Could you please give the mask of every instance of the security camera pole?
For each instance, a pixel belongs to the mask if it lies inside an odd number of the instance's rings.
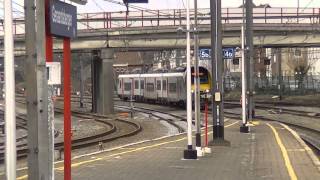
[[[221,0],[210,0],[211,24],[211,45],[212,69],[211,73],[212,77],[212,103],[213,125],[213,140],[208,145],[226,145],[226,146],[230,145],[230,142],[224,140],[224,128],[223,95],[222,72],[223,67],[222,50],[222,35],[221,30],[222,32],[221,15]]]
[[[186,49],[187,65],[187,135],[188,143],[187,148],[188,149],[184,150],[184,159],[197,159],[197,151],[193,149],[192,142],[192,103],[191,84],[191,66],[190,47],[191,46],[190,39],[190,0],[187,0],[187,31],[187,45]]]

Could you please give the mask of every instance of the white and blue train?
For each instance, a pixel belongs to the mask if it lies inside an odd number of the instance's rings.
[[[119,75],[118,79],[117,92],[121,100],[129,100],[132,95],[133,100],[137,101],[152,102],[157,102],[163,104],[176,104],[181,106],[185,106],[186,102],[186,72],[185,70],[182,72],[156,73],[144,74],[127,74]],[[206,68],[200,67],[199,75],[200,77],[200,92],[201,94],[210,92],[211,82],[210,75]],[[192,67],[192,81],[194,76]],[[193,80],[192,82],[192,90],[194,89]]]

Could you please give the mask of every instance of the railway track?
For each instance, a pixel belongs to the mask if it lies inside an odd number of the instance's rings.
[[[320,131],[312,128],[293,123],[278,120],[263,116],[258,116],[257,119],[265,121],[269,121],[278,122],[288,125],[296,131],[297,131],[301,138],[310,146],[320,155]],[[240,121],[241,117],[241,114],[239,113],[225,111],[224,113],[227,118],[239,119]],[[140,107],[134,107],[140,109],[144,112],[146,112],[155,113],[153,112],[167,114],[169,113],[161,111],[160,110],[156,110],[149,108],[142,107],[138,106]],[[288,113],[299,116],[309,117],[310,116],[306,116],[306,113],[310,113],[311,112],[299,111],[298,111],[294,113],[290,113],[290,112],[295,110],[289,110]],[[185,117],[184,117],[170,113],[170,116],[181,120],[186,121]],[[128,110],[131,107],[127,107]],[[208,114],[211,114],[210,110]]]
[[[308,117],[320,119],[320,113],[317,112],[305,111],[294,109],[282,108],[284,107],[271,106],[263,105],[259,103],[256,103],[255,107],[258,109],[267,110],[273,110],[279,113],[285,114],[289,114],[297,116],[306,117]],[[229,101],[224,103],[235,108],[239,107],[240,108],[241,108],[241,104],[240,106],[239,102],[233,102]]]
[[[181,117],[170,113],[158,111],[157,110],[140,107],[134,107],[132,110],[138,112],[150,115],[151,116],[155,117],[161,120],[165,121],[169,124],[173,126],[177,129],[179,133],[181,133],[186,132],[184,131],[186,130],[175,122],[182,121],[186,121],[186,118]],[[120,109],[124,109],[130,111],[131,111],[131,108],[132,107],[126,106],[115,105],[116,108]]]
[[[294,116],[309,117],[320,119],[320,113],[318,112],[305,111],[294,109],[290,109],[282,107],[281,107],[278,105],[284,106],[282,105],[291,106],[297,106],[296,104],[288,103],[281,103],[283,104],[275,103],[269,103],[271,102],[265,103],[259,102],[254,106],[258,109],[266,110],[272,110],[278,112],[278,113],[296,115]],[[224,104],[226,108],[241,108],[241,106],[238,101],[226,101]],[[85,96],[84,98],[84,102],[90,104],[92,99],[91,98],[90,96]],[[72,102],[80,102],[79,97],[74,95],[71,99]],[[271,105],[266,105],[266,104],[270,104]]]
[[[118,139],[127,137],[132,136],[140,132],[142,128],[139,123],[133,122],[118,118],[110,122],[110,117],[89,113],[86,113],[78,111],[72,111],[72,115],[81,118],[92,119],[97,122],[109,126],[108,130],[98,133],[89,136],[76,138],[72,140],[72,149],[77,149],[94,145],[98,145],[101,141],[102,143],[113,141]],[[27,156],[28,150],[27,143],[17,144],[17,158],[23,158]],[[64,146],[63,141],[55,142],[55,150],[62,151]],[[4,158],[4,146],[0,144],[0,162],[3,162]],[[63,113],[63,108],[55,108],[55,112],[59,113]],[[21,101],[18,103],[26,103]]]
[[[270,118],[260,116],[259,119],[266,121],[277,121],[285,124],[293,128],[298,131],[302,139],[305,141],[316,150],[320,153],[320,132],[317,130],[311,128],[296,124],[282,121],[280,121]],[[275,113],[282,114],[287,114],[302,117],[306,117],[320,119],[320,113],[316,112],[306,111],[294,109],[290,109],[282,107],[274,107],[274,106],[281,105],[292,106],[296,106],[296,104],[288,103],[283,104],[273,103],[263,103],[263,104],[259,102],[260,103],[256,103],[256,108],[261,110],[272,111]],[[233,108],[241,108],[241,105],[236,101],[229,101],[225,102],[225,107],[232,109]],[[240,118],[240,114],[237,113],[225,112],[226,117],[231,118]],[[166,113],[160,111],[149,109],[151,108],[146,108],[138,107],[143,111],[148,112],[148,111],[154,114],[154,112],[161,113]],[[182,119],[185,121],[187,120],[183,117],[180,117],[173,114],[169,115],[178,119]],[[89,103],[91,102],[91,98],[87,97],[84,99]],[[77,97],[73,97],[73,100],[77,101]],[[264,105],[266,104],[271,104],[269,105]],[[210,110],[209,113],[211,113]]]

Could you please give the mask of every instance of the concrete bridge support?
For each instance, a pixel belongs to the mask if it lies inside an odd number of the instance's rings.
[[[92,72],[92,107],[92,111],[99,114],[105,115],[109,115],[114,113],[114,104],[113,100],[114,86],[113,64],[114,58],[114,50],[106,48],[99,51],[93,51]]]

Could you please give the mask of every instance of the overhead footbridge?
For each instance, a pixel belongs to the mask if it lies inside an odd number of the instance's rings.
[[[151,10],[137,11],[129,12],[128,16],[125,12],[103,12],[78,14],[78,37],[72,41],[72,50],[88,50],[106,48],[114,48],[120,50],[144,50],[171,49],[184,48],[186,43],[186,36],[183,29],[186,23],[186,11],[182,9],[175,9],[171,10]],[[320,38],[320,8],[306,8],[302,9],[292,8],[254,8],[253,12],[254,30],[254,42],[255,46],[264,47],[304,47],[319,46]],[[223,35],[223,45],[233,47],[240,46],[241,42],[242,8],[224,8],[222,11]],[[198,9],[199,25],[197,31],[200,37],[200,46],[210,46],[210,9]],[[24,54],[25,45],[24,44],[24,18],[18,18],[14,20],[15,46],[16,54]],[[57,52],[62,49],[62,42],[55,39],[54,48]],[[3,40],[3,27],[0,26],[0,35]],[[3,43],[0,49],[3,50]]]

